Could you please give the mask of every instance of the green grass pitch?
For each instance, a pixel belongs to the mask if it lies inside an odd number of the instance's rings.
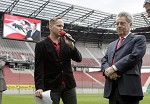
[[[3,94],[2,104],[35,104],[34,99],[34,95],[25,94],[27,95],[21,94]],[[101,94],[78,94],[77,97],[78,100],[78,104],[108,104],[108,100],[102,97],[104,96]],[[150,94],[145,94],[145,95],[144,99],[139,103],[141,104],[149,104],[150,100]],[[63,104],[62,102],[59,104]]]

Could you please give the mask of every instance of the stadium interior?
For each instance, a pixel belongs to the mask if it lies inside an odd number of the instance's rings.
[[[91,9],[78,6],[54,0],[2,0],[0,3],[0,52],[1,58],[5,59],[7,63],[4,70],[6,83],[7,83],[8,89],[5,93],[33,93],[34,85],[33,77],[34,67],[34,54],[35,42],[24,41],[20,41],[15,39],[7,39],[3,38],[3,26],[4,14],[8,14],[41,20],[41,40],[45,39],[49,35],[49,31],[48,27],[49,19],[57,16],[61,16],[65,23],[64,30],[70,34],[76,41],[76,45],[82,54],[83,60],[81,63],[79,63],[72,61],[72,67],[77,84],[78,93],[102,93],[105,81],[105,79],[101,71],[100,67],[101,63],[100,60],[104,55],[106,51],[108,44],[114,40],[118,38],[117,32],[115,30],[115,22],[116,14],[113,14]],[[147,40],[147,50],[145,55],[143,59],[142,73],[141,75],[142,79],[142,83],[143,89],[145,93],[150,93],[150,18],[147,18],[147,14],[144,12],[141,13],[133,14],[134,20],[133,26],[131,31],[136,35],[140,34],[141,35],[145,35]],[[19,90],[14,88],[20,88],[22,92],[17,92]],[[32,90],[27,91],[26,88],[30,89]],[[88,91],[85,89],[89,89]]]

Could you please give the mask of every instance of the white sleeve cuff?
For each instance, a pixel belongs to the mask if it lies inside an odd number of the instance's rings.
[[[115,71],[119,71],[118,70],[115,65],[112,65],[112,66]]]

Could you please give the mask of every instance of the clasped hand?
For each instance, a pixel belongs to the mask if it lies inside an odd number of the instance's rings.
[[[110,78],[110,79],[115,80],[121,76],[117,74],[117,72],[112,68],[114,67],[110,67],[105,70],[105,75]]]

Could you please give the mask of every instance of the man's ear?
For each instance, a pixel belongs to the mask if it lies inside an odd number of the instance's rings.
[[[49,25],[49,29],[51,30],[52,29],[52,25]]]

